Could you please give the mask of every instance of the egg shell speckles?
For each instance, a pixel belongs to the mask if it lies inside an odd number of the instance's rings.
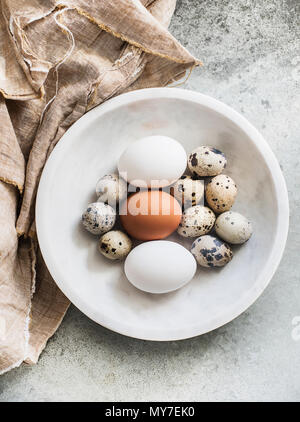
[[[178,234],[184,237],[195,237],[203,235],[208,233],[212,228],[215,222],[216,217],[212,210],[207,207],[200,205],[196,205],[198,206],[191,207],[184,211],[181,221],[177,230]]]
[[[188,166],[191,172],[195,175],[203,177],[220,175],[219,174],[223,171],[226,166],[227,162],[226,158],[223,152],[213,147],[209,146],[200,146],[191,152],[188,159]]]
[[[251,236],[253,232],[252,224],[247,218],[240,214],[236,212],[229,211],[222,214],[217,218],[215,227],[217,235],[222,239],[229,243],[234,244],[241,244],[247,241]]]
[[[230,262],[233,256],[233,253],[229,246],[221,240],[216,237],[210,235],[206,235],[198,238],[192,243],[191,251],[200,266],[205,267],[221,267],[225,265]]]
[[[128,254],[132,248],[132,242],[130,238],[124,232],[117,230],[113,230],[115,231],[110,231],[106,233],[100,238],[98,246],[100,253],[107,258],[111,260],[120,260],[125,258]]]
[[[183,175],[174,185],[171,189],[175,198],[179,201],[179,203],[185,206],[193,206],[199,203],[203,197],[204,193],[204,181],[198,180],[191,176],[187,175]]]
[[[103,202],[107,203],[112,206],[114,206],[120,201],[126,198],[127,194],[127,183],[115,173],[111,173],[113,174],[108,174],[99,179],[96,185],[96,192],[99,202]]]
[[[226,175],[218,175],[209,181],[206,187],[205,196],[206,194],[206,200],[210,208],[212,208],[217,214],[230,210],[235,200],[237,193],[237,187],[233,179]]]
[[[105,233],[112,229],[115,223],[116,219],[116,213],[114,209],[109,205],[102,202],[96,202],[88,205],[86,210],[82,216],[82,224],[87,230],[93,234],[97,235]]]

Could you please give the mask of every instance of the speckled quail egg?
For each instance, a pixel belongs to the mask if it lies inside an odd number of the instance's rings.
[[[204,181],[198,180],[191,176],[187,175],[183,175],[174,185],[171,189],[175,197],[179,202],[181,204],[185,207],[193,206],[199,203],[203,197],[204,193]]]
[[[191,172],[195,175],[203,177],[210,176],[215,176],[219,174],[223,171],[226,166],[227,162],[226,158],[223,152],[213,147],[209,146],[200,146],[191,152],[188,159],[188,166]]]
[[[121,178],[117,174],[113,173],[114,174],[108,174],[104,176],[97,182],[96,187],[96,193],[98,197],[98,201],[107,203],[110,205],[114,206],[120,201],[126,198],[127,194],[127,183]]]
[[[96,202],[88,205],[87,209],[85,211],[82,215],[82,224],[87,230],[93,234],[97,235],[105,233],[112,229],[115,223],[116,217],[116,213],[114,209],[109,205],[102,202]]]
[[[222,214],[217,218],[215,227],[217,235],[222,239],[232,244],[241,244],[247,241],[251,237],[253,230],[251,222],[245,217],[239,213],[230,211],[229,211]]]
[[[197,206],[191,207],[184,211],[182,216],[181,221],[177,230],[178,234],[184,237],[195,237],[203,235],[208,233],[212,228],[215,222],[216,217],[212,210],[207,207],[200,205],[195,205]]]
[[[200,266],[207,267],[220,267],[225,265],[230,262],[233,256],[233,253],[229,246],[221,240],[216,237],[209,235],[205,235],[196,239],[192,244],[191,251]]]
[[[206,194],[206,200],[210,208],[211,208],[217,213],[222,213],[229,210],[232,206],[235,200],[237,193],[237,187],[233,179],[226,175],[218,175],[209,181],[206,187],[205,196]]]
[[[119,260],[123,259],[127,256],[130,251],[132,247],[132,242],[130,238],[123,232],[118,230],[114,230],[108,232],[101,236],[98,247],[100,252],[106,257],[111,260]]]

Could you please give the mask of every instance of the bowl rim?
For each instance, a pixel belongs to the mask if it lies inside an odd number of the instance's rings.
[[[74,305],[92,320],[108,329],[127,336],[140,339],[154,341],[168,341],[181,340],[201,335],[216,329],[230,322],[249,308],[263,292],[271,280],[278,267],[284,251],[288,233],[289,221],[289,209],[288,194],[285,181],[278,162],[268,143],[253,125],[244,117],[225,103],[206,95],[194,91],[183,89],[166,87],[164,88],[148,88],[134,91],[117,96],[96,107],[84,115],[69,128],[55,147],[47,161],[41,176],[36,199],[36,223],[37,235],[42,255],[52,277],[60,289]],[[47,238],[43,221],[43,214],[45,213],[44,200],[47,194],[47,180],[56,157],[63,153],[67,146],[71,142],[75,132],[89,126],[90,122],[119,107],[143,100],[148,100],[153,98],[168,99],[172,98],[196,103],[214,111],[224,116],[246,133],[263,157],[272,177],[277,204],[277,222],[274,240],[270,254],[255,284],[236,302],[221,314],[214,317],[204,324],[200,320],[197,324],[182,328],[169,330],[157,328],[153,329],[129,326],[123,321],[109,319],[98,309],[92,307],[78,296],[69,286],[62,271],[56,265],[54,257],[48,253]]]

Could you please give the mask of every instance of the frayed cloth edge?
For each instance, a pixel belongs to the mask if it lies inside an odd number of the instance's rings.
[[[10,180],[4,177],[1,177],[0,175],[0,181],[1,181],[8,184],[13,185],[15,187],[17,187],[21,195],[23,192],[23,186],[22,186],[16,182]]]
[[[18,367],[23,363],[24,359],[22,359],[14,363],[8,367],[0,371],[0,375],[2,375],[11,370]]]

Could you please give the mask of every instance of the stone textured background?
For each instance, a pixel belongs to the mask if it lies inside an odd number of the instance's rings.
[[[300,0],[177,0],[177,7],[170,30],[192,53],[203,61],[206,66],[195,70],[184,87],[208,94],[228,104],[247,117],[266,138],[278,158],[288,184],[291,212],[289,239],[282,262],[270,285],[256,303],[235,321],[207,335],[179,342],[158,343],[141,341],[121,336],[96,325],[74,307],[70,308],[60,328],[50,341],[37,366],[32,367],[24,366],[0,377],[0,401],[75,401],[210,400],[300,401],[300,342],[292,338],[293,318],[300,315],[300,256],[300,173],[299,169],[300,143]]]

